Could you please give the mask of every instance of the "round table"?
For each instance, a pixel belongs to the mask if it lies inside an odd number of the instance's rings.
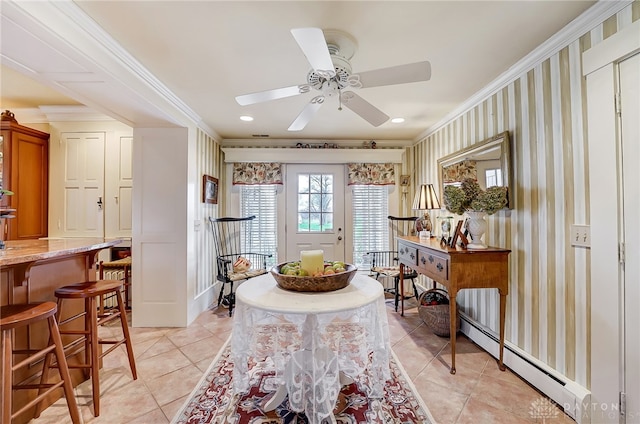
[[[353,379],[366,374],[367,394],[372,397],[382,397],[385,381],[390,378],[389,366],[390,348],[388,323],[385,309],[383,288],[379,282],[365,275],[357,274],[346,288],[329,292],[298,292],[281,289],[269,273],[243,282],[236,290],[236,306],[234,318],[231,354],[234,362],[233,387],[236,392],[246,392],[249,387],[248,360],[273,362],[277,382],[287,389],[291,408],[299,412],[304,410],[311,422],[319,422],[331,414],[340,388],[340,376],[346,375]]]

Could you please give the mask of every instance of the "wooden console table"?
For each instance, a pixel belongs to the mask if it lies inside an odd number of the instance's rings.
[[[508,256],[511,250],[491,247],[480,250],[464,249],[460,247],[452,248],[440,244],[439,239],[420,240],[419,237],[398,237],[398,251],[400,266],[400,291],[404,294],[404,266],[408,267],[434,280],[447,288],[450,299],[450,326],[452,359],[450,373],[455,374],[456,325],[457,313],[456,295],[461,289],[475,288],[497,288],[500,295],[500,333],[499,368],[504,371],[503,356],[506,297],[508,293]],[[401,314],[404,315],[404,302],[402,302]]]

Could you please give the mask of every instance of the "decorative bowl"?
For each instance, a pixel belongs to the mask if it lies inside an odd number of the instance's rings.
[[[271,269],[271,273],[280,288],[287,290],[302,292],[325,292],[338,290],[347,286],[357,271],[357,267],[351,264],[345,264],[346,270],[339,273],[320,276],[300,276],[284,275],[279,272],[280,268],[287,264],[287,262],[276,265]]]

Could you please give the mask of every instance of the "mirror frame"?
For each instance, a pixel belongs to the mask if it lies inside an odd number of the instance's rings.
[[[444,184],[443,171],[445,167],[449,166],[462,161],[470,155],[484,151],[499,146],[501,150],[500,161],[503,177],[503,186],[507,186],[507,209],[513,209],[514,192],[512,183],[513,179],[513,169],[511,155],[511,150],[509,132],[505,131],[494,136],[474,144],[470,146],[438,159],[438,180],[441,199],[444,197]]]

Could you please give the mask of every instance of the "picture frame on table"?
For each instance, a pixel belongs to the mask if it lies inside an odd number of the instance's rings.
[[[203,203],[214,204],[218,204],[218,179],[214,177],[204,174],[203,177],[203,186],[202,199]]]
[[[461,229],[463,224],[463,220],[458,220],[458,221],[454,230],[449,247],[454,248],[456,247],[458,240],[459,237],[461,233]]]

